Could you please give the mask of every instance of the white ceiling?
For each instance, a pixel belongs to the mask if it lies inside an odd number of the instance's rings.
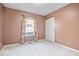
[[[69,4],[67,3],[4,3],[4,5],[3,3],[4,7],[6,7],[19,10],[24,11],[25,11],[37,14],[42,15],[44,16],[48,14],[61,8]]]

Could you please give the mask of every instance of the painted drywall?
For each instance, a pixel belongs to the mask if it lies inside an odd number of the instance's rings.
[[[22,18],[22,14],[25,14],[27,16],[35,16],[38,18],[36,18],[38,21],[38,38],[40,39],[44,39],[45,35],[44,37],[44,30],[45,32],[44,26],[45,28],[44,24],[45,20],[44,18],[46,18],[42,16],[29,13],[16,10],[8,8],[5,8],[4,13],[4,18],[5,16],[4,20],[3,29],[4,29],[3,32],[4,36],[3,37],[3,43],[4,45],[9,44],[19,43],[21,40],[21,24]],[[25,41],[29,41],[28,38],[28,36]],[[33,40],[31,38],[33,37],[29,38],[29,39]]]
[[[55,17],[55,21],[56,23],[55,24],[56,28],[55,26],[56,30],[56,42],[63,45],[73,48],[79,50],[79,3],[74,3],[70,4],[56,11],[51,13],[48,15],[47,14],[47,18],[54,17]]]
[[[20,39],[20,35],[21,33],[20,34],[21,30],[20,27],[21,29],[20,25],[21,27],[21,22],[20,18],[21,18],[19,14],[21,14],[19,12],[9,9],[5,8],[4,12],[4,16],[3,27],[3,44],[9,44],[18,43]]]
[[[0,6],[0,49],[2,46],[2,42],[3,36],[2,38],[3,34],[2,28],[3,20],[3,7],[1,3]]]
[[[39,40],[44,39],[45,39],[45,17],[39,16],[36,17],[37,21],[37,25],[38,31],[37,29],[38,33],[38,38]]]

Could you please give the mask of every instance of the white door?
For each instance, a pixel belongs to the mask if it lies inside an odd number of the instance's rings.
[[[52,42],[55,42],[55,18],[53,17],[51,18],[46,20],[45,25],[45,39],[46,39]]]

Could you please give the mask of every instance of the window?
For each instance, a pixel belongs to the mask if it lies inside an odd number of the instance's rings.
[[[24,31],[23,29],[24,33],[24,36],[34,36],[35,35],[34,28],[34,20],[31,18],[33,17],[29,17],[25,19],[24,24]]]

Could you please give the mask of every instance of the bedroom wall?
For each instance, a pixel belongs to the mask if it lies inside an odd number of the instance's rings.
[[[44,37],[45,32],[44,34],[45,28],[44,30],[45,25],[44,27],[45,18],[46,17],[42,16],[30,13],[16,10],[8,8],[5,8],[4,13],[5,13],[4,16],[5,17],[4,20],[3,30],[4,28],[3,32],[4,30],[3,34],[4,34],[3,40],[4,38],[3,43],[4,45],[8,44],[12,44],[17,43],[19,42],[21,37],[20,38],[21,34],[21,24],[22,18],[22,14],[25,14],[27,16],[36,16],[38,21],[38,29],[39,27],[38,31],[39,29],[38,34],[39,39],[44,39],[45,35]],[[27,39],[26,41],[28,41],[28,36]]]
[[[4,22],[3,27],[3,35],[4,33],[3,38],[3,43],[4,45],[9,44],[18,43],[20,39],[20,36],[21,32],[20,34],[21,30],[21,26],[20,28],[21,24],[21,22],[20,18],[21,18],[19,14],[20,14],[20,13],[14,10],[5,8],[4,11],[4,19],[3,24]]]
[[[70,4],[56,11],[51,13],[48,15],[47,14],[47,18],[54,17],[55,17],[55,18],[56,22],[55,20],[56,24],[56,42],[58,43],[72,48],[75,49],[79,50],[79,3],[73,3],[71,4]]]
[[[3,7],[1,3],[0,5],[0,49],[2,47],[2,43],[3,37],[2,38],[3,34],[3,30],[2,32],[3,28],[2,30],[3,18]]]

